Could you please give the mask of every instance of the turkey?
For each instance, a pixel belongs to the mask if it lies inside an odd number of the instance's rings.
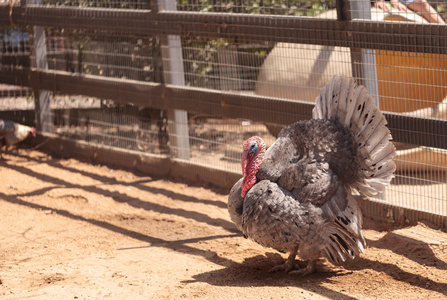
[[[362,230],[362,213],[353,195],[355,191],[365,196],[371,196],[383,191],[390,182],[396,167],[393,159],[395,152],[385,118],[376,106],[364,87],[356,85],[354,80],[336,77],[323,88],[318,96],[311,120],[297,122],[282,129],[277,139],[267,150],[264,142],[259,136],[253,136],[244,142],[241,162],[243,177],[232,187],[228,199],[228,209],[232,220],[245,236],[265,247],[270,247],[284,253],[290,253],[284,264],[273,267],[270,271],[282,271],[307,275],[316,271],[316,261],[321,257],[326,257],[332,264],[340,264],[359,255],[365,249],[366,245]],[[296,255],[307,262],[307,267],[300,270],[295,261]]]
[[[7,151],[8,147],[16,144],[31,136],[35,136],[35,131],[34,127],[30,127],[7,120],[0,119],[0,150],[4,145]],[[0,156],[1,159],[1,153]]]

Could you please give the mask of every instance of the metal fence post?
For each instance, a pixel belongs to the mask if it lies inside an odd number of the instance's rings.
[[[51,112],[50,105],[50,98],[51,92],[47,90],[43,90],[38,87],[34,87],[35,112],[36,116],[36,126],[38,131],[45,132],[53,132],[53,125]],[[45,31],[44,27],[40,26],[33,26],[34,36],[34,44],[36,64],[36,68],[39,70],[48,70],[47,53]],[[27,4],[42,4],[42,0],[28,0]]]
[[[357,82],[365,86],[369,95],[371,95],[374,100],[378,108],[379,106],[379,98],[377,78],[376,65],[375,51],[371,49],[351,48],[351,60],[353,77],[356,78]],[[371,20],[371,4],[369,0],[337,0],[337,19],[341,21],[349,21],[355,19],[362,19]],[[381,200],[385,200],[385,195],[382,193],[374,197]]]
[[[363,85],[367,88],[368,92],[373,98],[377,106],[379,106],[379,97],[377,80],[376,65],[375,50],[371,49],[367,49],[351,48],[351,58],[353,75],[359,83]],[[371,20],[371,4],[369,0],[350,0],[350,15],[351,19],[362,19]]]
[[[161,53],[163,64],[163,79],[166,84],[172,84],[180,86],[185,86],[183,60],[180,36],[172,35],[160,36]],[[190,152],[189,133],[187,112],[182,110],[168,110],[168,120],[173,120],[174,122],[169,124],[169,137],[171,149],[178,149],[174,153],[175,157],[186,160],[190,160]],[[158,10],[176,11],[176,0],[160,0],[158,3]]]

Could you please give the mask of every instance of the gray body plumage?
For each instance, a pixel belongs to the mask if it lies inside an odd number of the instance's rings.
[[[228,206],[231,218],[244,235],[266,247],[270,247],[282,252],[297,253],[302,259],[313,261],[323,256],[333,263],[340,263],[349,258],[353,258],[365,249],[365,241],[361,231],[362,221],[361,212],[352,194],[353,189],[364,195],[373,195],[383,190],[392,178],[395,165],[392,159],[395,152],[389,131],[385,126],[385,119],[363,87],[355,87],[353,80],[335,78],[322,89],[314,110],[313,119],[298,122],[284,128],[280,133],[277,140],[267,151],[256,175],[257,181],[244,198],[240,197],[242,179],[233,186],[228,199]]]

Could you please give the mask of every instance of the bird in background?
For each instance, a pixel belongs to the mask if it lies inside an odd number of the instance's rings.
[[[28,137],[35,136],[35,128],[27,126],[8,120],[4,120],[0,119],[0,149],[4,147],[7,151],[9,147],[15,145],[20,142],[24,140]],[[0,158],[2,158],[1,155],[0,153]]]
[[[231,189],[228,199],[228,209],[232,220],[243,235],[265,247],[269,247],[284,253],[290,253],[284,264],[274,267],[269,271],[282,271],[306,275],[316,272],[316,261],[323,256],[334,264],[340,264],[359,255],[366,247],[365,239],[362,231],[362,216],[360,208],[353,196],[355,191],[364,196],[371,196],[383,191],[393,177],[396,166],[393,160],[395,149],[385,118],[363,86],[357,86],[354,80],[336,77],[323,88],[316,100],[312,119],[297,122],[282,129],[277,139],[267,150],[264,142],[259,136],[253,136],[244,142],[241,163],[243,177]],[[302,259],[307,261],[307,266],[301,270],[295,260],[297,255]]]

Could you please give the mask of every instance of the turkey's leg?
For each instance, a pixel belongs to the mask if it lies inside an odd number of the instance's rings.
[[[285,264],[278,265],[270,269],[269,272],[283,271],[286,273],[288,273],[294,270],[299,270],[299,266],[295,263],[295,258],[298,250],[298,246],[295,246],[290,253],[289,257],[287,259],[284,263]]]

